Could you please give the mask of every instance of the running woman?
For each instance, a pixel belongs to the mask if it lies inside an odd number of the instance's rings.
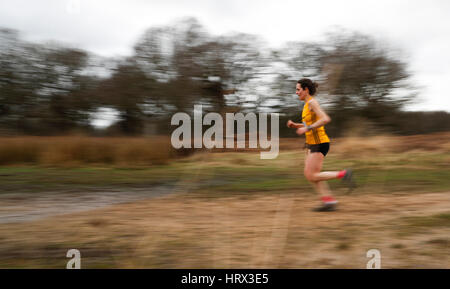
[[[307,179],[313,186],[320,196],[323,204],[313,210],[318,211],[332,211],[336,210],[337,204],[337,200],[332,195],[326,181],[332,179],[342,179],[352,186],[352,169],[347,169],[340,171],[333,171],[321,172],[323,161],[329,150],[330,144],[330,140],[325,131],[324,125],[330,122],[331,118],[322,110],[318,102],[314,97],[318,84],[307,78],[304,78],[299,80],[296,86],[296,93],[301,101],[305,102],[302,113],[302,123],[296,123],[290,120],[286,123],[289,128],[297,128],[296,132],[299,136],[305,134],[306,138],[306,157],[305,161],[304,174]]]

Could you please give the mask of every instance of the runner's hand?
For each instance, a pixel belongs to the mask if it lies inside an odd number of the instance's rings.
[[[288,120],[287,123],[287,127],[292,128],[293,128],[294,122],[293,122],[290,120]]]
[[[302,128],[298,128],[296,131],[297,134],[299,135],[303,135],[307,130],[307,128],[305,127],[300,127]]]

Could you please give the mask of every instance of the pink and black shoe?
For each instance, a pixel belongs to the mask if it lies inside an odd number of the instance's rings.
[[[338,201],[331,196],[326,196],[321,198],[322,202],[322,205],[313,209],[313,211],[318,212],[325,212],[336,211]]]

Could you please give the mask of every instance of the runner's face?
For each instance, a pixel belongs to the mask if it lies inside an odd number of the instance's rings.
[[[298,95],[300,100],[304,100],[306,98],[307,94],[307,90],[302,89],[301,85],[298,83],[297,82],[296,89],[296,94]]]

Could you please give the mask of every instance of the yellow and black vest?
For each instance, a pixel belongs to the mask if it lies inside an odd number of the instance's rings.
[[[311,145],[330,142],[329,138],[326,133],[325,130],[324,126],[321,126],[321,127],[308,131],[305,133],[306,139],[306,143],[310,145]],[[315,112],[310,109],[309,105],[310,101],[314,98],[311,97],[308,101],[305,102],[302,113],[302,122],[309,126],[316,122],[318,118]]]

